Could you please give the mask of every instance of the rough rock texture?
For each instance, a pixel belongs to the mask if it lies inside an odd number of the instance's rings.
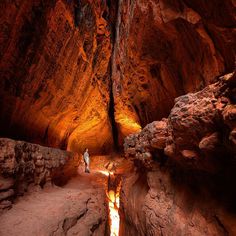
[[[129,232],[125,235],[173,235],[173,231],[178,235],[236,235],[236,206],[235,202],[236,192],[233,187],[236,179],[236,150],[235,142],[236,112],[235,108],[236,100],[236,73],[223,76],[215,83],[196,93],[190,93],[177,98],[168,118],[149,124],[139,133],[127,137],[124,145],[126,156],[135,162],[138,170],[122,183],[121,198],[122,205],[121,209],[124,219],[121,232]]]
[[[121,189],[121,205],[120,209],[121,217],[121,235],[125,235],[129,236],[136,235],[144,236],[153,235],[157,236],[165,235],[163,236],[180,235],[203,236],[213,235],[217,236],[222,235],[235,235],[236,231],[236,218],[235,214],[236,210],[234,202],[235,192],[233,196],[228,195],[235,182],[228,177],[227,181],[231,181],[230,186],[224,187],[225,181],[221,176],[210,176],[203,172],[194,173],[193,171],[187,171],[178,167],[168,166],[162,167],[158,166],[150,171],[145,172],[143,168],[131,175],[123,181]]]
[[[159,119],[168,115],[170,110],[174,103],[174,98],[182,94],[198,90],[209,84],[216,77],[226,72],[231,72],[234,67],[236,40],[235,27],[236,23],[234,11],[235,1],[229,0],[214,0],[210,1],[200,0],[151,0],[129,1],[121,0],[119,3],[115,45],[112,65],[113,65],[112,77],[114,98],[116,111],[115,116],[117,123],[123,126],[125,116],[131,121],[140,124],[144,127],[146,124]],[[127,128],[120,131],[125,136],[129,133],[129,129]]]
[[[145,161],[151,160],[151,153],[156,152],[160,157],[164,153],[169,157],[184,164],[205,169],[209,171],[218,164],[226,159],[230,160],[235,154],[235,145],[236,111],[235,107],[236,99],[236,73],[232,73],[220,78],[218,82],[208,86],[202,90],[196,93],[190,93],[179,97],[175,99],[175,104],[170,113],[168,119],[164,119],[149,124],[139,133],[128,136],[125,140],[124,146],[126,154],[131,157]]]
[[[67,235],[90,236],[107,236],[111,234],[111,227],[108,226],[111,219],[109,215],[112,206],[110,201],[114,201],[112,190],[119,195],[119,176],[131,173],[133,169],[133,162],[117,155],[108,155],[106,156],[92,156],[90,166],[91,174],[85,173],[85,165],[81,163],[77,169],[78,175],[70,180],[64,185],[60,187],[56,186],[46,186],[42,189],[34,189],[30,188],[28,192],[22,197],[16,199],[13,206],[9,211],[5,211],[0,217],[0,236],[18,235],[19,234],[25,236],[33,235],[38,236]],[[109,176],[108,169],[114,173]],[[117,222],[112,221],[115,226]],[[5,186],[10,185],[9,181]]]
[[[62,185],[66,183],[69,178],[77,174],[78,163],[78,155],[57,149],[49,148],[25,142],[1,138],[0,141],[0,210],[11,206],[11,202],[16,196],[23,195],[27,190],[29,186],[36,188],[42,187],[47,183],[53,183],[57,185]]]
[[[63,236],[67,235],[90,236],[97,236],[106,235],[107,212],[107,208],[105,191],[97,187],[91,186],[91,184],[84,185],[83,179],[78,179],[73,181],[68,185],[63,188],[51,188],[41,191],[28,194],[17,202],[11,210],[0,216],[0,236],[18,235],[27,236],[31,235],[40,236],[42,235],[47,236],[57,235]]]
[[[123,137],[138,130],[145,125],[168,114],[175,98],[181,94],[198,89],[209,83],[215,77],[232,69],[234,64],[235,46],[235,35],[234,0],[214,0],[210,1],[200,0],[187,1],[183,0],[146,0],[136,1],[96,0],[51,0],[47,1],[39,0],[32,1],[22,0],[2,0],[0,6],[0,132],[3,136],[81,152],[87,146],[93,154],[107,152],[113,149],[113,138],[119,134],[118,142],[123,144]]]
[[[95,1],[85,0],[78,1],[54,0],[45,1],[41,0],[29,1],[25,0],[15,1],[3,0],[0,4],[0,27],[1,31],[0,42],[0,128],[1,136],[12,137],[16,139],[23,139],[36,143],[77,151],[81,151],[88,146],[91,152],[104,152],[112,149],[113,141],[109,114],[110,92],[109,62],[111,54],[111,33],[115,12],[113,0],[109,4],[102,0]]]

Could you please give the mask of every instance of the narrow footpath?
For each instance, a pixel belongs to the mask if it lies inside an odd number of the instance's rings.
[[[62,187],[47,185],[44,189],[40,189],[33,187],[23,196],[18,198],[12,209],[0,216],[0,236],[13,236],[17,235],[26,236],[68,235],[87,236],[91,235],[98,236],[107,235],[118,236],[119,226],[119,217],[118,213],[119,203],[119,194],[113,186],[109,186],[109,182],[114,182],[114,175],[121,178],[126,172],[132,168],[132,164],[123,158],[119,157],[103,156],[95,156],[91,158],[91,174],[84,173],[84,165],[82,161],[79,167],[77,176],[69,181],[66,185]]]

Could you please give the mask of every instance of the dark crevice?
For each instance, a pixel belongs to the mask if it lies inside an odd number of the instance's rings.
[[[112,86],[112,80],[111,78],[110,97],[109,111],[108,113],[109,115],[112,128],[112,133],[114,145],[115,151],[119,152],[118,135],[118,131],[115,119],[115,109],[114,98]]]
[[[44,133],[43,139],[45,143],[48,143],[48,134],[50,123],[49,123],[46,128],[45,132]]]
[[[86,202],[86,207],[84,211],[78,216],[71,217],[64,219],[62,227],[65,234],[67,233],[69,229],[70,229],[77,224],[77,223],[81,218],[85,216],[88,211],[88,206],[87,208],[88,203],[91,199],[90,197]]]
[[[132,235],[146,235],[147,230],[146,225],[146,219],[145,214],[142,207],[145,203],[145,197],[150,189],[148,182],[147,171],[143,168],[142,164],[137,162],[135,166],[139,169],[137,173],[143,173],[138,175],[136,180],[133,184],[128,196],[127,196],[129,200],[128,201],[132,202],[133,206],[140,206],[140,209],[133,208],[133,213],[136,215],[139,220],[140,225],[139,225],[138,229],[136,224],[133,224],[132,220],[129,218],[128,209],[126,208],[125,201],[122,201],[122,195],[121,198],[121,204],[120,208],[121,222],[120,235]]]
[[[222,229],[224,233],[224,235],[229,235],[229,233],[222,222],[221,221],[217,215],[214,216],[214,217],[216,221],[220,228],[222,228]]]
[[[92,234],[99,228],[102,223],[102,218],[100,218],[98,222],[96,223],[98,224],[95,224],[91,227],[90,232],[91,230]]]
[[[115,0],[107,0],[107,6],[109,11],[109,15],[108,20],[110,21],[111,31],[111,36],[113,49],[114,49],[114,45],[116,40],[116,33],[117,21],[119,6],[118,8],[119,4],[119,1]]]
[[[116,3],[114,8],[110,7],[112,6],[111,2],[113,1],[109,1],[107,2],[109,9],[109,16],[110,24],[112,28],[111,40],[112,42],[112,53],[110,59],[109,65],[110,89],[110,98],[109,111],[108,113],[109,115],[112,128],[112,133],[114,145],[115,152],[119,152],[118,130],[117,125],[115,119],[115,106],[113,90],[113,84],[112,75],[113,73],[112,68],[114,53],[115,44],[116,40],[116,35],[117,19],[119,11],[119,6],[118,8],[119,1],[115,1],[115,3]]]

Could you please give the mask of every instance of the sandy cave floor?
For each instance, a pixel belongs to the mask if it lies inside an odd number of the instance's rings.
[[[12,236],[19,235],[24,236],[37,235],[41,236],[52,235],[79,235],[83,236],[90,235],[102,235],[106,230],[105,220],[107,216],[107,201],[106,197],[107,179],[108,177],[99,171],[107,172],[107,168],[117,173],[122,174],[131,168],[131,163],[122,158],[112,158],[108,156],[91,157],[91,174],[84,173],[84,165],[82,162],[78,169],[78,176],[72,179],[63,187],[53,186],[48,186],[43,189],[33,188],[22,197],[18,198],[16,202],[11,209],[4,213],[0,217],[0,236]]]

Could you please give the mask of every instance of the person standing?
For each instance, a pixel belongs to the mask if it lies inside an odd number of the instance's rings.
[[[90,173],[89,167],[90,161],[89,157],[88,148],[86,148],[84,154],[83,153],[83,157],[85,164],[85,173]]]

